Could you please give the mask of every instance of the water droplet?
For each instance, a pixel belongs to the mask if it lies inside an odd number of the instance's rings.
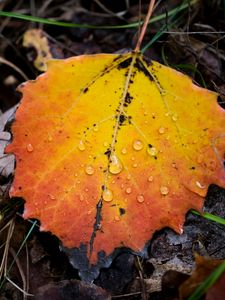
[[[177,168],[177,166],[175,162],[173,162],[172,165],[173,168]]]
[[[158,154],[158,150],[154,147],[150,147],[152,148],[148,147],[147,150],[148,154],[151,156],[156,156]]]
[[[32,144],[27,144],[26,148],[28,152],[33,152],[34,149]]]
[[[203,162],[204,156],[203,155],[199,155],[197,158],[197,163],[201,164]]]
[[[130,180],[131,178],[131,174],[128,174],[127,176],[127,180]]]
[[[80,184],[82,182],[79,180],[77,180],[77,183]]]
[[[49,196],[51,200],[55,200],[56,199],[54,195],[50,194],[49,195]]]
[[[178,118],[176,114],[173,114],[175,115],[171,115],[173,116],[171,117],[173,121],[177,121],[177,117]]]
[[[144,196],[143,195],[139,195],[137,196],[137,200],[139,203],[143,203],[144,201]]]
[[[110,173],[114,174],[118,174],[122,171],[123,167],[122,164],[119,159],[114,153],[112,156],[111,154],[110,161],[109,169]]]
[[[153,176],[149,176],[148,179],[149,182],[153,182],[154,178]]]
[[[121,151],[122,154],[126,154],[127,153],[127,149],[125,148],[124,147]]]
[[[51,135],[48,135],[48,140],[50,143],[53,139]]]
[[[120,221],[120,217],[119,216],[115,216],[114,219],[116,221]]]
[[[89,191],[88,188],[85,188],[85,192],[88,192]]]
[[[164,127],[160,127],[158,130],[159,133],[161,134],[165,133],[165,128]]]
[[[161,186],[160,189],[160,193],[165,196],[166,195],[170,192],[169,191],[168,187],[165,186]]]
[[[79,176],[77,175],[79,174],[75,173],[75,177]]]
[[[133,191],[132,190],[129,186],[126,190],[126,193],[129,194]]]
[[[135,159],[135,157],[132,156],[131,159],[133,162]]]
[[[165,116],[167,117],[171,114],[168,112],[164,114],[166,115]]]
[[[94,169],[91,165],[87,165],[89,166],[86,166],[85,170],[86,174],[91,175],[95,174],[94,173]]]
[[[89,215],[90,215],[92,211],[90,210],[86,213]]]
[[[85,145],[83,141],[81,139],[78,145],[78,149],[81,151],[84,151],[85,149]]]
[[[108,142],[105,142],[103,143],[104,147],[108,147],[109,143],[108,145]]]
[[[80,197],[80,201],[83,201],[84,200],[84,196],[82,195],[80,195],[79,199]]]
[[[125,188],[124,187],[124,184],[121,184],[121,189]]]
[[[205,189],[205,186],[203,185],[198,181],[196,181],[197,188],[198,187],[201,189]]]
[[[93,130],[94,130],[96,133],[99,129],[96,125]]]
[[[146,110],[144,113],[144,116],[147,116],[148,114],[148,112]]]
[[[138,164],[136,163],[135,162],[132,166],[135,168],[137,168]]]
[[[136,140],[133,142],[133,146],[134,150],[139,151],[142,149],[143,149],[143,144],[140,140]]]
[[[103,200],[107,202],[109,202],[113,200],[113,194],[111,190],[107,189],[106,188],[103,192],[103,196],[102,194],[103,198]]]

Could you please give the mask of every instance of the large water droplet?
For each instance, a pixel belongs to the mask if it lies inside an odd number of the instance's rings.
[[[95,174],[94,173],[94,169],[91,165],[87,165],[89,166],[86,166],[85,170],[86,174],[91,175]]]
[[[32,144],[27,144],[26,148],[28,152],[33,152],[34,148]]]
[[[103,192],[103,195],[102,196],[104,201],[109,202],[113,200],[113,194],[111,190],[107,189],[106,188]]]
[[[129,194],[133,191],[132,190],[129,186],[127,189],[126,187],[126,193]]]
[[[158,154],[158,150],[154,147],[149,147],[148,146],[147,151],[150,156],[156,156]]]
[[[78,149],[81,151],[84,151],[85,149],[85,145],[83,141],[81,139],[78,145]]]
[[[133,142],[133,146],[134,150],[139,151],[142,149],[143,149],[143,145],[142,141],[138,140],[136,140]]]
[[[94,126],[93,130],[96,132],[98,132],[99,129],[98,126]]]
[[[143,195],[139,195],[137,196],[137,200],[139,203],[143,203],[144,201],[144,196]]]
[[[168,187],[165,186],[161,186],[160,189],[160,193],[165,196],[166,195],[170,192],[169,191]]]
[[[109,168],[110,173],[115,174],[117,174],[121,172],[123,168],[122,164],[119,159],[114,153],[112,156],[111,154]]]

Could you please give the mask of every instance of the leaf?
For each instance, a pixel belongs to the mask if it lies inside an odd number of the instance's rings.
[[[188,77],[156,62],[149,62],[139,53],[133,52],[121,55],[113,54],[103,54],[73,57],[65,60],[54,60],[49,62],[48,71],[36,80],[25,83],[20,89],[23,94],[22,102],[16,113],[16,119],[12,127],[13,141],[7,148],[7,153],[14,152],[17,162],[14,181],[11,190],[11,197],[23,197],[26,201],[24,218],[36,218],[41,220],[41,230],[50,231],[61,239],[64,246],[70,248],[87,246],[90,262],[95,265],[103,252],[108,257],[117,247],[126,246],[139,253],[156,230],[168,226],[181,233],[186,212],[191,208],[201,210],[208,186],[213,183],[225,188],[225,174],[223,164],[225,144],[224,132],[225,122],[225,112],[217,103],[217,94],[192,84]]]
[[[25,32],[25,33],[23,37],[23,46],[26,48],[34,48],[36,51],[36,57],[34,60],[34,65],[38,70],[42,71],[46,71],[47,69],[46,62],[53,57],[50,51],[50,47],[47,39],[44,32],[40,29],[30,29]]]

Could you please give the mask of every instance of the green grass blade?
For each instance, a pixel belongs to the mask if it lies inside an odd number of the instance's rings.
[[[225,270],[225,261],[219,265],[206,279],[206,280],[202,282],[202,283],[192,294],[187,300],[197,300],[201,298],[208,290],[219,278],[224,272]]]
[[[208,220],[213,221],[221,225],[225,225],[225,219],[224,219],[220,217],[206,212],[204,213],[200,213],[194,210],[191,210],[192,213],[196,215],[201,216]]]
[[[22,249],[26,243],[33,230],[37,223],[37,221],[34,221],[31,227],[25,237],[18,250],[16,254],[16,256],[17,258],[20,253]],[[11,270],[15,262],[16,258],[14,258],[9,267],[7,271],[7,272],[6,276],[8,277]],[[1,290],[6,280],[5,277],[0,283],[0,290]]]
[[[71,28],[80,28],[101,29],[120,29],[133,28],[137,28],[140,24],[139,22],[131,23],[132,24],[118,25],[104,25],[102,26],[85,24],[81,24],[66,22],[57,21],[49,19],[36,17],[22,14],[18,13],[4,11],[0,10],[0,16],[14,18],[22,20],[27,21],[45,24],[64,27]],[[189,3],[185,3],[171,10],[166,14],[166,13],[161,14],[152,18],[151,19],[149,23],[153,23],[164,19],[173,15],[175,11],[180,11],[185,10],[188,6],[193,4],[197,2],[199,0],[193,0]]]

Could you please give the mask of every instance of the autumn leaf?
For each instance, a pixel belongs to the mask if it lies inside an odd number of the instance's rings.
[[[26,48],[34,48],[36,52],[36,57],[34,60],[34,65],[38,70],[42,71],[46,71],[47,68],[46,63],[49,59],[53,58],[53,57],[50,51],[50,47],[47,39],[44,32],[40,29],[29,29],[24,33],[23,38],[23,46]]]
[[[22,197],[26,200],[24,218],[35,218],[41,220],[41,229],[51,232],[60,238],[64,246],[70,248],[86,245],[89,251],[91,263],[97,263],[99,252],[110,255],[116,247],[126,246],[139,253],[156,230],[168,226],[181,233],[186,212],[191,208],[201,210],[209,184],[216,184],[225,188],[225,174],[223,164],[225,144],[224,132],[225,122],[225,112],[217,103],[217,94],[194,85],[187,76],[154,61],[149,63],[140,53],[133,52],[121,55],[111,54],[86,55],[74,57],[64,60],[53,60],[48,63],[48,71],[44,74],[20,87],[23,97],[12,128],[13,142],[7,148],[7,153],[14,153],[16,157],[16,166],[14,182],[10,193],[12,197]]]

